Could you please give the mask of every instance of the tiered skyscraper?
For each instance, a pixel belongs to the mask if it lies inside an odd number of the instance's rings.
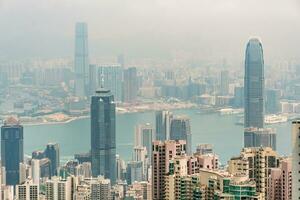
[[[6,184],[9,185],[15,185],[19,184],[20,175],[19,172],[19,164],[23,162],[24,157],[23,146],[23,128],[15,118],[8,118],[5,122],[3,126],[1,128],[1,163],[4,168],[5,166],[6,172]]]
[[[79,97],[83,97],[89,94],[89,68],[88,47],[88,28],[86,23],[80,22],[81,23],[76,23],[75,34],[75,59],[74,63],[75,79],[75,95]]]
[[[102,175],[106,178],[110,179],[114,184],[116,179],[116,130],[115,132],[116,125],[115,116],[116,118],[115,109],[114,97],[109,90],[101,89],[96,91],[96,93],[91,99],[91,141],[92,175],[95,177]]]
[[[254,38],[249,40],[246,50],[245,65],[244,89],[245,100],[244,105],[245,112],[244,117],[244,128],[250,127],[263,128],[264,124],[264,64],[263,51],[261,42],[258,39]]]

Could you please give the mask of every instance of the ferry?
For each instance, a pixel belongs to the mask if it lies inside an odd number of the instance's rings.
[[[222,109],[221,109],[218,111],[220,115],[230,115],[243,113],[243,109],[238,109],[228,108],[224,108]]]
[[[276,115],[272,114],[274,115],[266,115],[265,118],[265,124],[268,124],[266,125],[270,124],[283,123],[288,121],[288,117],[284,115]]]

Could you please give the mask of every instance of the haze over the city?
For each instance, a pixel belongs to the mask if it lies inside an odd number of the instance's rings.
[[[226,59],[230,62],[242,62],[244,57],[244,49],[249,37],[258,36],[263,41],[266,64],[279,60],[299,60],[300,30],[300,4],[295,0],[284,1],[280,0],[225,0],[133,0],[91,0],[87,1],[83,0],[28,0],[24,1],[16,0],[0,0],[0,60],[6,60],[38,58],[56,58],[61,57],[72,58],[74,54],[74,24],[78,21],[84,21],[88,23],[89,29],[89,42],[90,58],[112,57],[122,52],[131,59],[139,58],[162,59],[171,60],[177,58],[186,57],[201,60]]]

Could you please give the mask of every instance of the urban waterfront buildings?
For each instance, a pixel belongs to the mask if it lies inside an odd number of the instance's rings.
[[[19,184],[20,178],[20,174],[19,167],[21,162],[22,164],[24,159],[23,140],[23,126],[19,124],[19,122],[16,118],[10,117],[5,121],[3,126],[1,128],[1,163],[2,167],[5,167],[6,175],[5,173],[6,180],[6,184],[9,185],[15,185]]]
[[[245,66],[244,89],[244,99],[245,97],[244,106],[244,128],[251,127],[264,128],[264,59],[262,45],[259,39],[253,38],[249,40],[247,45],[245,59]]]
[[[75,33],[75,58],[74,62],[75,82],[75,95],[79,97],[83,97],[89,94],[89,66],[88,45],[88,30],[87,23],[82,22],[78,22],[77,24],[76,22]]]
[[[300,155],[300,120],[294,120],[292,123],[292,179],[292,199],[295,200],[300,199]]]
[[[154,128],[151,124],[147,123],[145,124],[141,124],[136,127],[135,136],[135,146],[142,146],[146,147],[148,158],[151,158],[152,156],[152,141],[156,140],[155,139],[155,132]]]
[[[112,184],[114,184],[116,180],[116,120],[116,108],[114,100],[114,96],[107,90],[102,88],[97,90],[95,95],[91,96],[91,153],[92,175],[95,177],[101,175],[108,179],[110,179]]]

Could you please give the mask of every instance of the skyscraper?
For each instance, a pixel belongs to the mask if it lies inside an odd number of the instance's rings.
[[[173,118],[171,122],[170,135],[170,140],[185,140],[186,142],[186,153],[189,155],[193,154],[192,153],[192,146],[191,142],[192,138],[191,132],[190,121],[188,117],[182,116],[177,116]]]
[[[245,112],[244,117],[244,127],[252,127],[263,128],[264,124],[264,64],[263,51],[261,42],[258,39],[254,38],[250,39],[247,45],[245,59],[245,66],[244,89],[244,93],[245,97],[244,108]]]
[[[281,111],[280,102],[280,90],[274,89],[267,89],[266,92],[266,103],[265,101],[266,109],[266,113],[271,114],[275,114]]]
[[[300,121],[299,119],[292,122],[292,198],[293,200],[297,200],[300,199],[300,155],[300,147],[299,149],[300,143]]]
[[[74,63],[75,81],[75,95],[79,97],[83,97],[87,95],[88,95],[89,87],[89,68],[88,47],[88,31],[87,24],[83,22],[78,22],[77,24],[76,22],[75,33],[75,59]]]
[[[138,84],[137,75],[137,71],[135,67],[131,67],[129,68],[124,70],[124,102],[129,102],[131,103],[136,101],[137,96]]]
[[[164,141],[169,139],[170,135],[170,127],[171,121],[173,117],[173,115],[171,112],[167,111],[157,111],[156,114],[156,140]]]
[[[224,95],[228,95],[229,91],[229,72],[227,70],[223,70],[222,72],[221,70],[221,76],[220,80],[221,78],[220,85],[221,86],[220,88],[221,92],[220,90],[220,94],[226,96]]]
[[[274,150],[276,150],[276,133],[275,129],[267,128],[255,128],[251,127],[249,128],[245,128],[244,131],[244,147],[270,147]]]
[[[58,174],[58,172],[60,164],[59,147],[60,146],[56,143],[48,143],[44,152],[46,158],[48,158],[51,162],[51,176],[59,175]]]
[[[1,162],[3,167],[5,167],[6,171],[6,184],[9,185],[15,185],[19,184],[19,167],[20,163],[22,163],[24,158],[23,145],[23,128],[15,118],[11,117],[6,120],[4,124],[1,128]]]
[[[114,97],[109,90],[101,89],[96,91],[96,93],[91,99],[91,141],[92,175],[95,177],[102,175],[106,178],[110,179],[112,183],[115,183],[116,177],[116,146],[115,115],[116,110],[114,101]]]
[[[152,156],[152,141],[155,140],[155,134],[154,129],[152,125],[148,123],[144,124],[143,124],[136,127],[135,140],[135,146],[141,146],[146,147],[147,151],[147,154],[150,159]]]

